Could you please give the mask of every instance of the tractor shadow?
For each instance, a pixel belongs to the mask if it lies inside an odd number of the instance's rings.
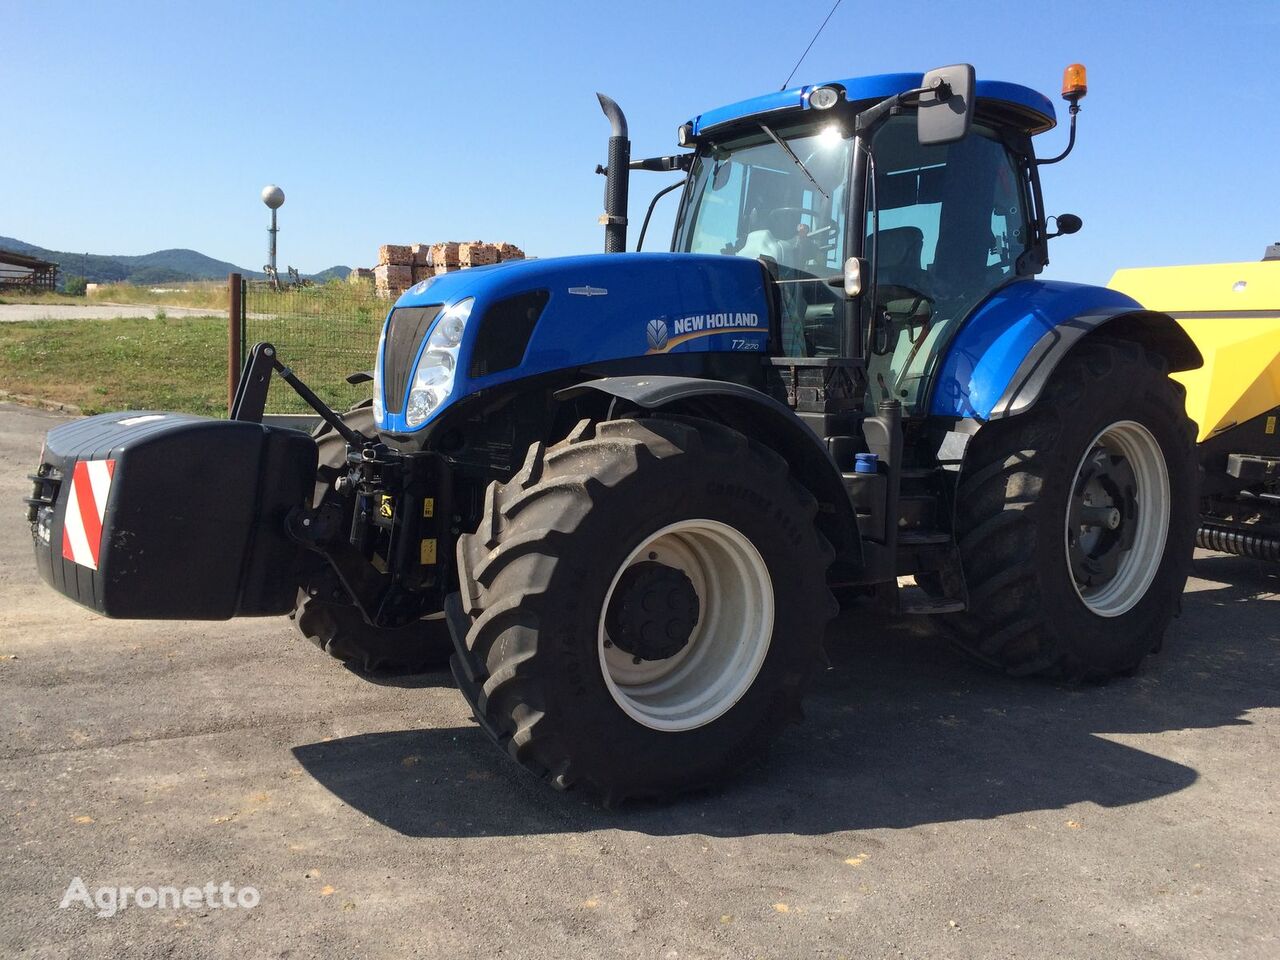
[[[768,763],[720,789],[665,804],[633,803],[608,811],[584,795],[557,793],[511,764],[475,726],[368,734],[293,748],[296,758],[314,778],[350,806],[403,835],[431,837],[521,835],[620,829],[661,836],[693,834],[725,837],[780,833],[816,835],[850,830],[905,827],[1058,808],[1084,800],[1108,808],[1137,803],[1179,791],[1197,780],[1196,770],[1107,737],[1248,724],[1247,710],[1280,705],[1280,579],[1274,567],[1207,553],[1196,562],[1195,576],[1164,648],[1137,676],[1102,686],[1067,686],[1005,679],[955,653],[925,620],[891,621],[868,609],[849,609],[831,627],[827,644],[831,660],[806,703],[806,722],[781,736]],[[405,756],[420,756],[424,762],[405,766]]]

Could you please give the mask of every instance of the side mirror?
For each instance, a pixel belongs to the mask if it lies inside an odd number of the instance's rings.
[[[1083,221],[1079,216],[1072,214],[1062,214],[1053,218],[1057,229],[1055,232],[1047,234],[1047,238],[1051,238],[1064,235],[1069,235],[1077,233],[1083,227]]]
[[[926,91],[919,100],[918,113],[918,140],[921,145],[944,145],[963,139],[971,127],[975,100],[975,70],[971,64],[958,64],[932,70],[925,74],[922,84]]]

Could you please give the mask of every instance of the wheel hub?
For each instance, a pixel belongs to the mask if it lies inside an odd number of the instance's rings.
[[[1086,456],[1078,473],[1068,520],[1068,543],[1073,575],[1082,588],[1097,588],[1115,577],[1122,557],[1132,546],[1137,517],[1136,478],[1133,469],[1123,454],[1098,444]]]
[[[1066,510],[1065,554],[1076,593],[1091,612],[1104,618],[1123,615],[1142,599],[1161,565],[1170,523],[1171,505],[1170,476],[1163,452],[1150,430],[1138,421],[1117,421],[1098,433],[1079,462]]]
[[[608,636],[613,645],[641,661],[665,660],[678,654],[689,641],[701,615],[699,599],[691,579],[681,570],[655,561],[643,561],[627,568],[616,586],[606,614],[605,625]]]

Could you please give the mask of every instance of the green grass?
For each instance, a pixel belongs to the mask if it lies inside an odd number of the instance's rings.
[[[219,416],[226,414],[227,319],[223,316],[189,318],[133,318],[110,320],[38,321],[0,324],[0,383],[7,392],[78,406],[86,413],[133,409],[161,409]],[[299,315],[283,314],[272,319],[252,322],[250,332],[255,338],[277,341],[283,359],[327,402],[341,410],[370,395],[369,384],[353,387],[344,382],[345,375],[371,362],[374,346],[367,347],[368,358],[352,357],[351,346],[361,341],[350,328],[336,331],[343,339],[313,343],[320,330],[301,328]],[[274,379],[269,396],[268,412],[305,412],[309,410],[281,380]],[[380,317],[359,322],[358,332],[375,345]]]
[[[226,413],[226,320],[223,316],[182,319],[133,318],[114,320],[37,321],[0,324],[0,381],[9,392],[79,406],[86,414],[125,409],[160,409],[217,415]]]

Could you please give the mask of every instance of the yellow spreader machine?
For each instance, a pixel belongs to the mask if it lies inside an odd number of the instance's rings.
[[[1185,329],[1204,357],[1201,368],[1172,374],[1186,389],[1187,414],[1197,423],[1203,473],[1201,520],[1197,543],[1207,549],[1280,562],[1280,244],[1272,244],[1262,261],[1117,270],[1108,285],[1138,300],[1146,309],[1168,313]]]

